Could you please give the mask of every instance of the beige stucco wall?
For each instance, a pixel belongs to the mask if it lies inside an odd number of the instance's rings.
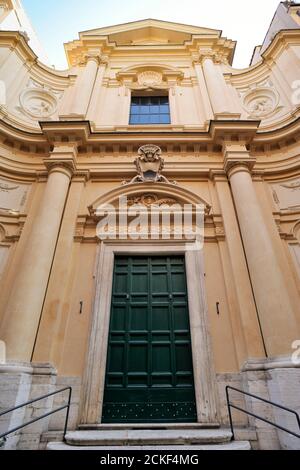
[[[211,213],[205,219],[205,282],[214,365],[218,373],[238,372],[247,359],[264,356],[263,342],[267,340],[272,354],[288,355],[292,352],[289,340],[278,343],[278,337],[298,339],[300,334],[299,301],[299,241],[295,228],[300,219],[299,133],[299,107],[292,102],[292,83],[299,75],[299,34],[282,33],[275,38],[260,64],[241,71],[233,69],[230,64],[234,42],[220,37],[218,31],[210,30],[209,38],[202,28],[189,31],[183,27],[154,21],[152,43],[145,36],[136,48],[126,44],[127,26],[120,32],[112,29],[95,31],[91,43],[83,32],[78,41],[66,46],[71,69],[64,72],[56,72],[37,62],[21,35],[0,31],[0,73],[6,87],[6,102],[1,108],[0,165],[0,181],[30,189],[24,206],[15,208],[15,190],[0,189],[0,209],[2,197],[6,205],[0,211],[1,236],[0,249],[10,251],[1,260],[1,318],[4,326],[9,321],[6,309],[12,303],[11,292],[23,257],[29,244],[47,186],[52,163],[44,159],[62,159],[65,166],[73,162],[71,181],[65,200],[54,252],[47,253],[36,251],[36,259],[31,259],[33,271],[41,257],[51,257],[51,267],[40,312],[36,312],[38,327],[33,333],[35,341],[29,348],[33,361],[54,363],[60,375],[81,377],[84,371],[95,291],[95,272],[98,244],[95,235],[96,222],[92,220],[88,207],[110,191],[121,187],[124,180],[129,181],[135,174],[134,160],[140,145],[151,142],[161,146],[165,163],[164,175],[211,205]],[[262,336],[258,323],[259,312],[255,303],[257,293],[253,291],[253,272],[249,272],[249,260],[257,254],[248,252],[240,231],[242,221],[230,185],[230,170],[226,166],[230,146],[228,142],[240,142],[242,148],[230,154],[230,158],[252,159],[251,175],[258,213],[262,214],[267,236],[282,277],[281,289],[289,304],[290,321],[276,323],[269,309],[269,322],[273,323],[274,339],[263,326]],[[164,126],[128,126],[131,93],[155,93],[158,89],[169,95],[171,111],[171,124]],[[168,35],[168,28],[172,30],[172,43],[159,42],[159,29]],[[140,74],[146,72],[149,88],[138,82]],[[52,152],[64,143],[72,149],[62,150],[59,157]],[[254,108],[264,97],[266,109]],[[250,96],[250,106],[248,110],[244,100]],[[264,284],[258,294],[263,297]],[[215,310],[218,301],[221,314]],[[82,301],[84,311],[78,313]],[[90,120],[90,127],[81,121]],[[273,259],[267,259],[271,269]]]

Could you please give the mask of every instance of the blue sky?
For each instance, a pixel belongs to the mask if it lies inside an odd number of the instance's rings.
[[[147,18],[154,18],[223,30],[223,35],[238,42],[234,64],[237,67],[245,67],[249,64],[254,46],[260,44],[263,40],[279,1],[275,0],[210,0],[83,0],[23,0],[23,5],[50,59],[50,63],[58,69],[66,68],[67,64],[63,47],[63,43],[77,38],[80,31]]]

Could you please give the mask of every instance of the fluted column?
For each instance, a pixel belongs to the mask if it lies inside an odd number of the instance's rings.
[[[72,115],[77,115],[82,118],[85,118],[88,108],[92,94],[95,83],[98,70],[99,62],[99,53],[95,52],[87,55],[86,58],[86,62],[84,68],[79,76],[75,85],[74,96],[70,111]]]
[[[291,343],[298,338],[299,333],[295,314],[283,274],[280,267],[276,253],[257,198],[251,175],[251,170],[255,162],[250,156],[244,145],[225,145],[225,169],[230,180],[232,192],[246,256],[265,343],[268,355],[273,356],[290,353],[291,349]]]
[[[50,158],[44,160],[49,173],[43,197],[40,203],[26,247],[7,303],[1,327],[0,336],[6,343],[8,360],[29,361],[31,358],[50,272],[61,222],[69,187],[70,180],[75,169],[76,153],[76,147],[64,144],[54,148]]]

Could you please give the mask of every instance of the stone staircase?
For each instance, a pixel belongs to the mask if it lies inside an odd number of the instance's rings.
[[[231,441],[231,434],[230,430],[221,428],[211,429],[200,427],[196,425],[192,426],[170,427],[155,427],[149,428],[118,426],[111,426],[99,425],[96,429],[88,430],[86,429],[68,432],[66,436],[66,442],[50,442],[46,445],[48,450],[127,450],[184,450],[250,450],[251,448],[249,441]]]

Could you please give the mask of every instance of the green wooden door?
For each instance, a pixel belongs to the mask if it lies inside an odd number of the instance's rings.
[[[197,422],[195,400],[190,332],[184,256],[171,257],[116,257],[115,263],[106,376],[102,423],[156,422]]]

